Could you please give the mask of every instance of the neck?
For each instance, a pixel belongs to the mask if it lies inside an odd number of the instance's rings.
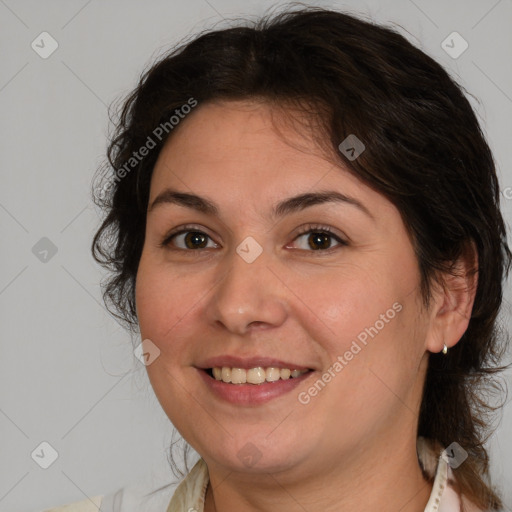
[[[416,456],[416,438],[412,442],[397,444],[381,443],[383,447],[379,451],[366,449],[355,456],[342,457],[338,464],[327,466],[324,459],[323,467],[313,462],[307,471],[302,473],[302,478],[297,478],[297,472],[292,476],[286,472],[276,474],[266,473],[255,475],[211,470],[209,465],[210,480],[205,501],[205,512],[225,512],[231,510],[237,510],[241,512],[264,512],[286,507],[288,512],[331,512],[343,510],[378,510],[382,512],[423,512],[432,490],[432,484],[428,483],[424,478]]]

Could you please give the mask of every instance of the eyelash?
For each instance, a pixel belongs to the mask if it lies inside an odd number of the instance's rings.
[[[308,224],[298,232],[293,241],[306,234],[313,233],[318,233],[325,234],[334,239],[340,244],[334,247],[330,247],[327,249],[310,250],[302,249],[298,249],[303,251],[315,253],[329,253],[341,247],[349,245],[347,241],[334,234],[329,226],[325,226],[316,224]],[[190,225],[186,225],[172,231],[166,235],[161,243],[159,244],[161,248],[165,248],[173,250],[188,252],[201,252],[205,249],[192,249],[174,248],[169,245],[172,239],[180,235],[192,232],[200,233],[211,239],[211,237],[202,231],[198,226]]]

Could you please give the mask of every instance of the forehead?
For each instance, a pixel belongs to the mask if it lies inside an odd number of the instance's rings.
[[[360,182],[321,148],[297,112],[285,113],[263,102],[237,101],[202,104],[185,118],[171,135],[162,149],[154,169],[152,180],[152,189],[159,188],[167,184],[180,182],[194,188],[200,186],[220,184],[241,190],[245,188],[270,189],[273,183],[284,183],[293,188],[299,181],[304,188],[320,181],[331,180],[344,176],[346,184]]]

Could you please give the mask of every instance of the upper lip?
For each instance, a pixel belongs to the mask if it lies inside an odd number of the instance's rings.
[[[218,367],[224,367],[250,369],[252,368],[261,367],[267,368],[272,367],[284,369],[310,370],[310,367],[305,366],[291,362],[287,362],[273,358],[260,356],[248,357],[241,357],[230,355],[222,355],[210,358],[201,363],[197,367],[201,369],[208,369]]]

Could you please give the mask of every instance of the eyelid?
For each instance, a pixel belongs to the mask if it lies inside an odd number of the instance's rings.
[[[330,226],[321,224],[313,223],[308,223],[298,228],[297,236],[311,232],[317,231],[320,232],[325,232],[347,243],[348,243],[348,238],[341,234]]]

